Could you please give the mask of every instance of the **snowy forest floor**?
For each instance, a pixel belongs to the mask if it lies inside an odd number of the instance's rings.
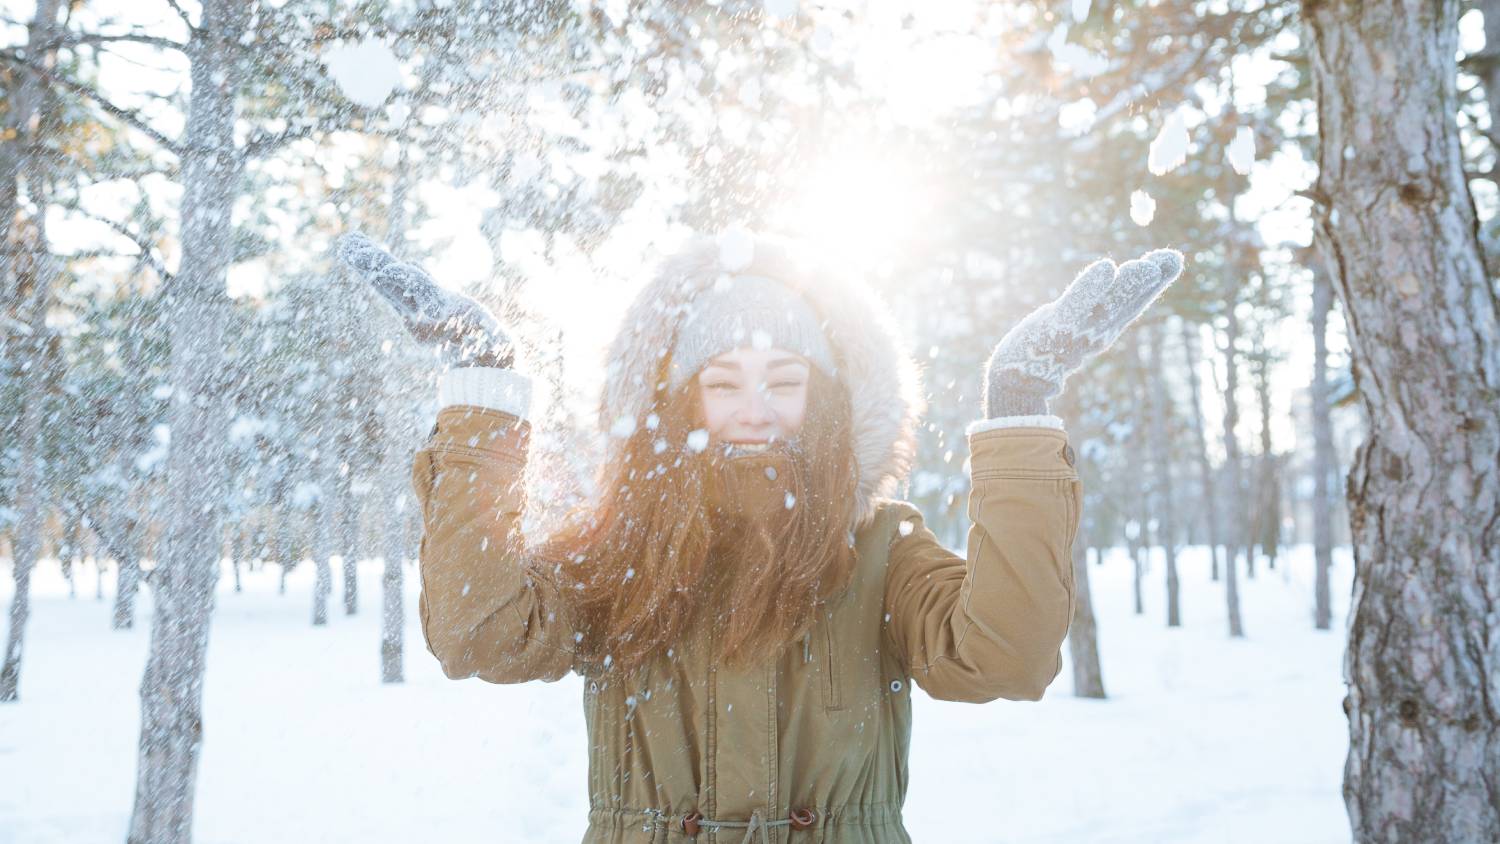
[[[1241,582],[1246,640],[1227,639],[1222,583],[1210,582],[1206,548],[1188,548],[1181,563],[1184,628],[1167,630],[1160,561],[1148,573],[1145,616],[1132,614],[1130,559],[1118,548],[1090,571],[1108,701],[1076,700],[1067,665],[1039,704],[1001,702],[983,706],[938,702],[916,694],[906,825],[917,842],[1153,842],[1320,844],[1350,840],[1339,786],[1347,743],[1341,664],[1352,563],[1346,548],[1334,555],[1334,630],[1320,633],[1311,627],[1313,549],[1299,545],[1273,570]],[[424,647],[416,614],[416,572],[408,569],[406,684],[386,687],[379,682],[379,563],[360,565],[360,613],[344,616],[337,571],[328,627],[310,627],[313,566],[295,569],[282,597],[274,565],[244,574],[244,593],[235,594],[228,569],[220,581],[206,676],[204,745],[198,774],[195,839],[200,842],[577,842],[586,824],[586,759],[579,679],[510,687],[447,680]],[[96,601],[93,569],[79,572],[77,599],[70,599],[58,565],[50,560],[36,571],[19,704],[0,704],[0,842],[123,842],[133,796],[141,680],[152,617],[148,590],[142,590],[135,630],[109,630],[113,577],[105,576],[106,600]],[[0,561],[0,600],[8,607],[14,586],[8,566]]]

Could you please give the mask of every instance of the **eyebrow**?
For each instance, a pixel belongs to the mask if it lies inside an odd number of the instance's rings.
[[[767,366],[767,370],[787,366],[796,365],[807,366],[806,362],[802,358],[792,357],[781,357],[770,361]],[[709,360],[708,365],[738,371],[743,368],[737,361],[714,358]]]

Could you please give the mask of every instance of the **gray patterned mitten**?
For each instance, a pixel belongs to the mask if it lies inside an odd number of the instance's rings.
[[[1058,298],[1029,313],[998,342],[986,366],[984,392],[985,413],[989,417],[1048,414],[1047,400],[1060,394],[1068,376],[1082,365],[1084,359],[1103,351],[1182,273],[1183,255],[1174,249],[1158,249],[1117,266],[1107,258],[1087,266]]]
[[[509,369],[514,363],[513,345],[493,313],[472,298],[441,288],[428,273],[416,265],[399,261],[386,249],[361,233],[355,232],[341,237],[335,246],[338,259],[361,274],[401,317],[409,333],[420,343],[438,345],[445,367],[491,367]]]

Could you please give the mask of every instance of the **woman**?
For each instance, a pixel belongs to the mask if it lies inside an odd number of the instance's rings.
[[[1070,552],[1082,498],[1067,437],[1046,406],[1085,358],[1106,348],[1182,270],[1181,254],[1163,249],[1118,266],[1104,259],[1089,266],[1057,300],[1032,313],[1000,340],[985,369],[985,418],[970,426],[972,523],[966,559],[943,548],[912,505],[885,497],[909,468],[920,402],[914,366],[880,308],[857,286],[775,238],[725,243],[700,236],[667,261],[634,301],[611,348],[599,419],[610,436],[598,501],[549,540],[529,547],[520,534],[530,381],[514,369],[510,342],[492,315],[356,234],[339,251],[394,306],[418,340],[440,343],[447,363],[437,423],[415,460],[412,480],[423,507],[421,620],[428,645],[449,677],[512,683],[582,674],[589,744],[589,842],[742,841],[902,842],[913,682],[935,698],[960,701],[1037,700],[1058,672],[1074,594]]]

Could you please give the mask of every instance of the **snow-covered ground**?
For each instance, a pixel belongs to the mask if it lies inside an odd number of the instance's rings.
[[[1204,549],[1189,549],[1182,570],[1184,628],[1166,629],[1161,566],[1149,573],[1146,615],[1132,614],[1129,560],[1119,551],[1091,571],[1108,701],[1075,700],[1067,666],[1041,703],[950,704],[917,695],[906,825],[918,842],[1277,842],[1283,844],[1346,842],[1350,836],[1339,788],[1347,740],[1340,665],[1352,562],[1345,550],[1334,557],[1335,630],[1319,633],[1311,625],[1312,553],[1306,546],[1293,549],[1290,564],[1241,582],[1247,639],[1227,639],[1222,585],[1210,582]],[[274,566],[246,574],[244,594],[235,594],[228,573],[221,581],[207,673],[205,735],[195,804],[198,842],[576,842],[584,829],[586,760],[578,679],[509,687],[446,680],[423,646],[415,615],[415,572],[408,573],[407,684],[387,687],[379,682],[377,562],[360,568],[361,610],[346,617],[336,590],[327,628],[309,626],[313,569],[299,566],[281,597]],[[54,562],[37,570],[19,704],[0,704],[0,842],[123,842],[133,796],[140,682],[149,636],[150,594],[143,591],[134,631],[109,630],[111,578],[103,602],[95,601],[93,571],[83,571],[73,600]],[[8,607],[13,586],[8,566],[0,564],[0,599]]]

